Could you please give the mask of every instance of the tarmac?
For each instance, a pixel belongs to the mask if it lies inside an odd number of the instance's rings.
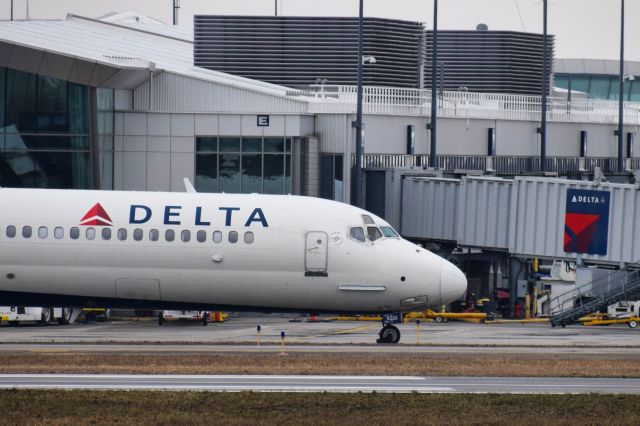
[[[180,352],[185,351],[226,350],[273,351],[275,345],[280,345],[282,331],[288,350],[346,352],[371,351],[406,352],[454,352],[465,351],[472,346],[477,352],[560,353],[640,353],[640,329],[631,329],[623,325],[600,327],[569,326],[565,328],[553,328],[547,324],[475,324],[462,322],[409,324],[397,324],[402,334],[402,341],[396,345],[377,345],[376,341],[381,325],[376,322],[332,321],[308,322],[269,317],[265,318],[232,318],[223,323],[213,323],[206,327],[198,322],[171,321],[160,327],[154,319],[131,319],[64,326],[21,325],[17,327],[0,326],[0,349],[56,351]]]

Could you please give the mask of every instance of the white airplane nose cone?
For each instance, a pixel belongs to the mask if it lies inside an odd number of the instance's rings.
[[[467,281],[466,277],[462,271],[450,262],[443,260],[441,266],[441,295],[442,303],[445,304],[450,303],[462,297],[467,289]]]

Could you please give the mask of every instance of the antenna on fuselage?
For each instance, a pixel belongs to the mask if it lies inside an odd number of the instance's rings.
[[[197,193],[196,189],[195,188],[189,179],[190,178],[184,177],[183,180],[185,187],[186,192],[189,193]]]

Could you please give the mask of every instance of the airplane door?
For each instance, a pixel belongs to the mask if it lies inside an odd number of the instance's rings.
[[[328,258],[328,238],[325,232],[314,231],[306,233],[305,258],[305,269],[308,275],[326,275]]]

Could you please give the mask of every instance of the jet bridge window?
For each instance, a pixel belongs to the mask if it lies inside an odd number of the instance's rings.
[[[6,232],[7,237],[12,238],[14,238],[16,235],[16,230],[15,226],[11,225],[7,227]]]
[[[78,227],[73,227],[71,228],[70,229],[70,234],[69,234],[71,239],[78,239],[80,235],[80,231]]]
[[[374,226],[371,226],[367,227],[367,235],[369,240],[371,241],[375,241],[378,239],[382,238],[382,234],[380,230],[376,227]]]
[[[365,242],[366,240],[364,231],[362,227],[351,227],[349,231],[350,238],[360,242]]]
[[[111,230],[110,228],[103,228],[101,234],[103,240],[110,240],[112,235]]]
[[[22,229],[22,234],[23,238],[31,238],[32,234],[32,228],[29,226],[24,226]]]
[[[133,232],[133,239],[136,241],[141,241],[143,238],[143,230],[138,228],[135,228]]]
[[[38,237],[41,239],[46,239],[48,235],[48,229],[46,226],[42,226],[38,228]]]

